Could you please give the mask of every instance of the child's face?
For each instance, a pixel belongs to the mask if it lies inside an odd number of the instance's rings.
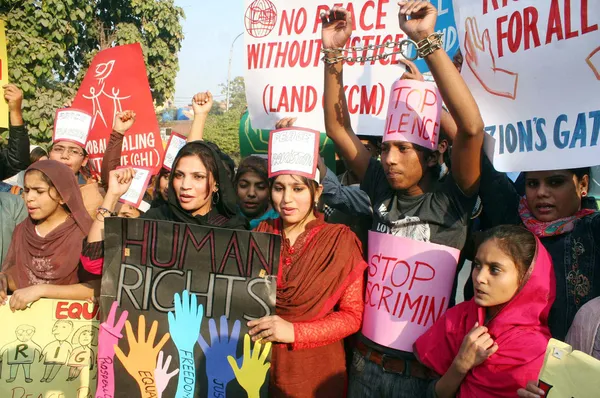
[[[60,205],[64,203],[55,188],[49,186],[42,177],[41,171],[34,170],[29,172],[25,175],[24,186],[24,198],[28,211],[30,217],[36,221],[41,221],[46,219],[54,213]]]
[[[492,307],[504,304],[511,300],[519,288],[520,282],[518,269],[512,258],[505,253],[500,247],[495,239],[489,239],[480,246],[475,257],[472,275],[475,293],[474,301],[480,306],[485,307]]]

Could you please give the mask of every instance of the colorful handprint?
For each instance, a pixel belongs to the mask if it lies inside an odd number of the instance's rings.
[[[168,315],[169,328],[172,339],[177,347],[179,354],[180,366],[181,372],[179,377],[176,398],[182,398],[194,394],[196,373],[194,355],[193,351],[199,335],[204,312],[203,306],[197,304],[197,297],[193,294],[190,295],[188,291],[184,290],[181,298],[177,292],[174,296],[175,312],[169,312]]]
[[[227,358],[232,369],[239,384],[247,393],[249,398],[256,398],[260,397],[260,390],[265,381],[266,376],[271,364],[266,362],[271,349],[271,343],[265,344],[261,354],[262,343],[256,341],[254,345],[254,350],[251,351],[251,346],[250,337],[247,333],[244,337],[244,348],[243,361],[240,369],[233,356],[228,356]]]
[[[161,398],[163,393],[167,386],[171,378],[179,373],[179,369],[175,368],[172,372],[168,372],[168,371],[172,358],[169,354],[163,364],[163,360],[164,354],[161,350],[158,356],[158,361],[156,365],[155,372],[155,377],[157,392],[157,398]]]
[[[115,301],[112,305],[106,321],[101,324],[98,339],[98,383],[97,387],[96,398],[110,396],[114,396],[115,385],[114,376],[114,358],[115,352],[114,348],[118,341],[123,337],[121,333],[128,316],[128,311],[123,311],[117,323],[115,324],[116,313],[119,304]]]
[[[200,333],[198,338],[198,342],[205,355],[206,361],[206,371],[208,382],[208,396],[215,396],[214,393],[222,393],[228,383],[236,377],[228,361],[228,356],[236,356],[238,342],[241,325],[240,321],[236,320],[233,325],[230,336],[229,329],[228,320],[226,316],[221,316],[220,321],[220,331],[217,331],[216,321],[213,319],[209,319],[210,343],[210,347]]]
[[[158,322],[154,321],[146,338],[145,334],[146,328],[146,324],[144,315],[140,315],[138,319],[138,332],[136,340],[130,321],[126,321],[125,327],[130,350],[127,357],[118,346],[114,346],[116,355],[130,375],[135,379],[139,386],[142,398],[157,396],[157,390],[155,378],[155,368],[158,354],[170,337],[169,333],[165,334],[156,346],[154,344],[158,327]]]

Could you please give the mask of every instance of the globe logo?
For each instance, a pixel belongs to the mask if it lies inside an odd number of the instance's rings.
[[[248,34],[256,38],[261,38],[269,35],[276,25],[277,17],[277,10],[274,4],[268,0],[254,0],[247,9],[245,15],[245,27]]]

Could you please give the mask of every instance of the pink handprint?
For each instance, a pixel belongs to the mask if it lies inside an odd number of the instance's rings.
[[[169,367],[172,359],[171,355],[167,356],[166,360],[163,364],[163,358],[164,356],[163,351],[160,351],[157,362],[155,372],[155,380],[157,391],[157,398],[161,398],[163,393],[167,386],[171,378],[179,373],[179,369],[175,368],[172,372],[168,372]]]
[[[518,74],[507,70],[496,67],[496,61],[492,49],[489,30],[485,30],[482,35],[480,35],[476,19],[470,17],[465,20],[465,27],[466,31],[465,38],[465,61],[474,75],[487,92],[494,95],[512,99],[516,99],[518,82]]]
[[[123,311],[117,323],[115,324],[116,313],[119,304],[115,301],[112,305],[106,321],[101,324],[98,339],[98,383],[97,387],[96,398],[108,396],[114,396],[115,383],[114,378],[114,347],[123,336],[121,333],[128,316],[128,311]]]

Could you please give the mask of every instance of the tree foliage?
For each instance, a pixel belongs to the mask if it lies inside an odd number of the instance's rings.
[[[153,97],[157,104],[161,104],[173,96],[178,66],[178,54],[183,38],[181,20],[184,16],[183,10],[175,5],[173,0],[3,0],[0,4],[0,18],[6,21],[9,64],[9,80],[20,86],[24,93],[24,117],[29,126],[30,135],[33,142],[48,142],[51,138],[53,121],[56,109],[73,97],[93,57],[99,51],[113,46],[139,42],[142,46]]]

